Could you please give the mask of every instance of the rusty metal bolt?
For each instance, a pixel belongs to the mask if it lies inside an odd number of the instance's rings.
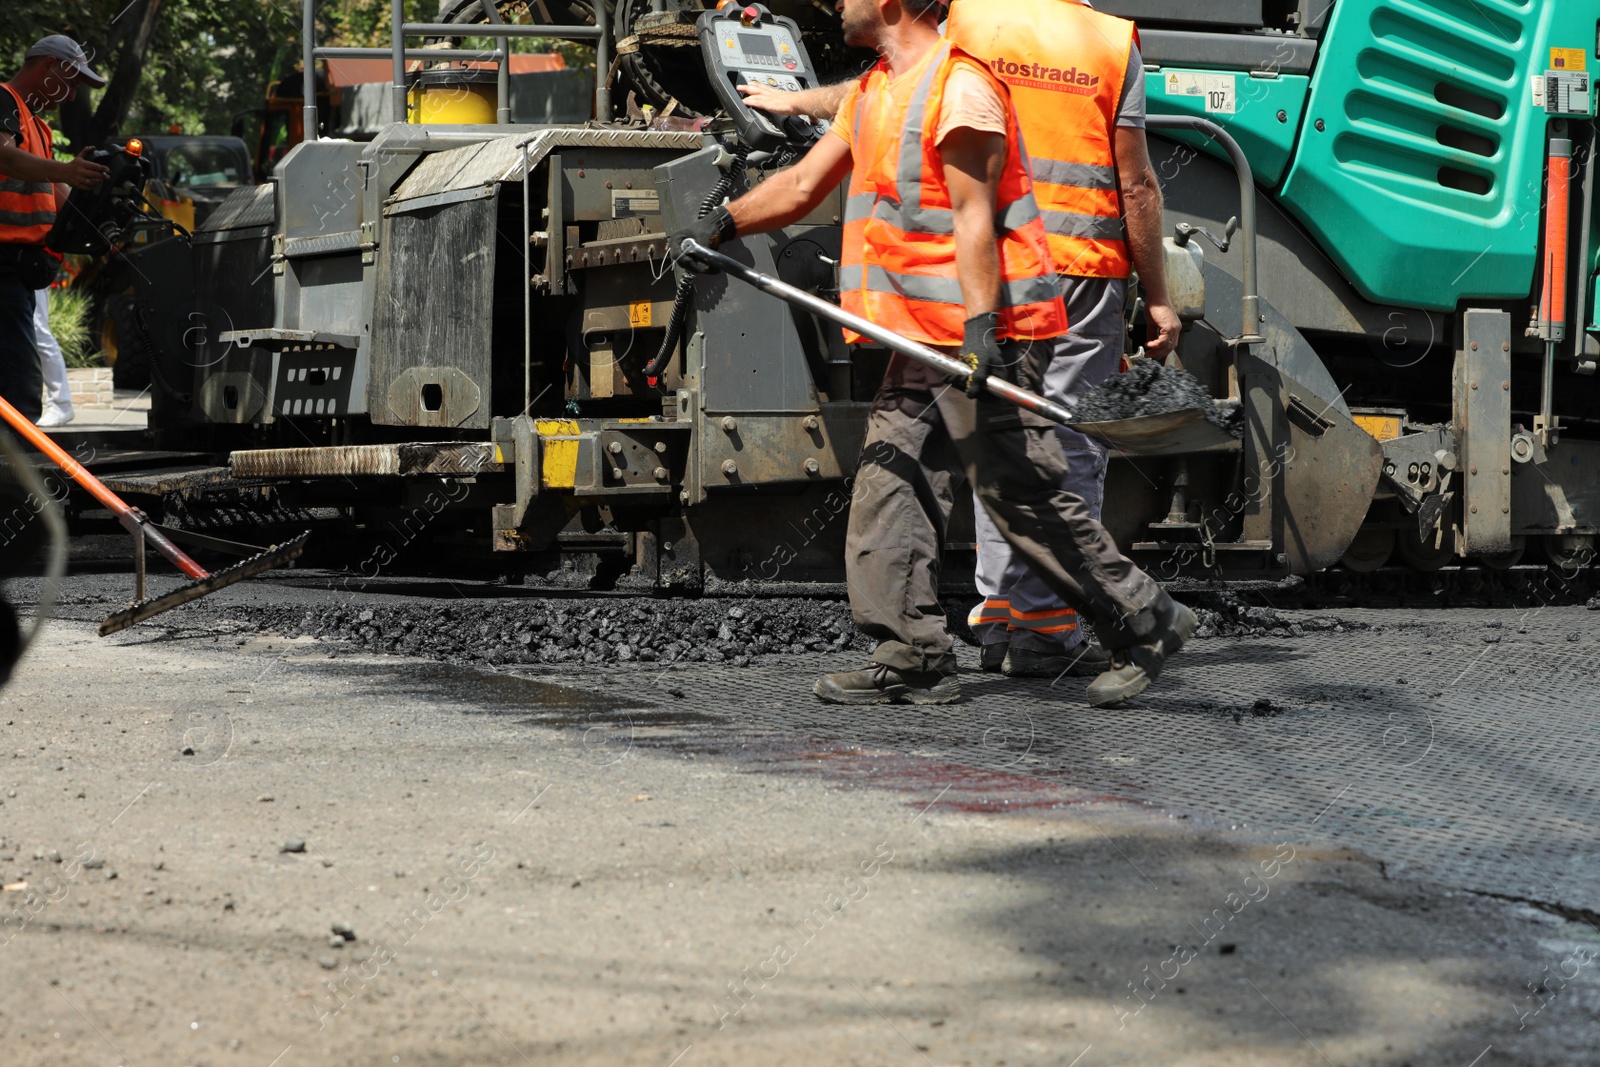
[[[807,431],[814,431],[818,429],[820,425],[819,419],[814,415],[808,415],[803,419],[802,424]]]

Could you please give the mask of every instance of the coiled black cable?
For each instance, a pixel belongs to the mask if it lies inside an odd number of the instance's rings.
[[[679,342],[693,292],[693,276],[686,272],[678,281],[673,304],[666,326],[663,342],[657,353],[642,371],[648,380],[657,378],[669,362]],[[751,151],[748,146],[741,144],[734,150],[734,158],[700,204],[696,218],[703,218],[721,204],[731,191],[738,174],[744,170],[747,157]]]

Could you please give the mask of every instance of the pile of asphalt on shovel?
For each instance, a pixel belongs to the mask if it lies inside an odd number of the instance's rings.
[[[1217,401],[1193,375],[1184,369],[1165,365],[1154,359],[1138,357],[1131,360],[1128,371],[1113,376],[1087,392],[1074,408],[1076,422],[1104,422],[1192,409],[1203,412],[1206,420],[1235,437],[1242,438],[1244,430],[1242,407],[1235,401]]]

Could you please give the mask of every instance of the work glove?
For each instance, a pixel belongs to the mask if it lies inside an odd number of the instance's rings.
[[[998,312],[989,312],[966,320],[960,357],[972,370],[968,377],[966,393],[969,397],[976,398],[986,393],[985,384],[991,373],[999,369],[1004,377],[1003,359],[1000,339],[1001,317]]]
[[[682,254],[681,247],[684,238],[690,238],[706,248],[717,249],[723,242],[731,240],[737,235],[735,223],[726,205],[719,205],[714,211],[672,234],[668,242],[668,254],[670,263],[701,274],[713,274],[718,272],[716,267],[707,264],[694,257]]]

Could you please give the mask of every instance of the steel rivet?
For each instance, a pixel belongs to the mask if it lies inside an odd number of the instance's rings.
[[[736,419],[732,416],[725,416],[721,421],[720,425],[725,432],[732,433],[736,431],[738,424]]]
[[[738,468],[736,462],[731,459],[723,460],[721,467],[722,473],[730,477],[738,474]]]
[[[1509,381],[1502,381],[1502,390],[1509,390]]]
[[[1282,123],[1287,121],[1287,115],[1285,110],[1279,110],[1277,113],[1277,120]]]
[[[1501,509],[1503,514],[1509,514],[1509,505],[1503,505]]]
[[[1326,128],[1324,120],[1319,119],[1315,121],[1315,127],[1318,132],[1323,132]]]
[[[803,420],[803,427],[809,431],[813,431],[819,428],[820,424],[819,419],[813,415],[808,415]]]
[[[1478,469],[1476,465],[1470,466],[1470,472],[1474,475],[1478,474]]]
[[[1470,512],[1475,515],[1478,511],[1478,508],[1475,504],[1470,507]]]
[[[1477,342],[1472,342],[1470,346],[1471,351],[1476,351],[1480,348]]]
[[[1475,390],[1479,388],[1478,381],[1474,380],[1469,383],[1470,389]]]

